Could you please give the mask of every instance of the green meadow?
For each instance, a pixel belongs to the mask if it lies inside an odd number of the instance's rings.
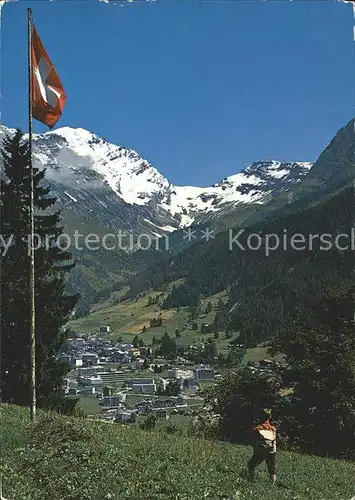
[[[168,433],[167,424],[161,424],[153,431],[144,431],[134,426],[111,423],[103,423],[40,413],[36,424],[29,424],[28,409],[3,404],[1,408],[2,430],[2,456],[3,496],[9,500],[198,500],[204,499],[217,500],[351,500],[355,494],[355,463],[287,452],[278,452],[278,479],[276,487],[270,486],[264,468],[260,468],[256,482],[250,483],[245,477],[244,470],[251,451],[249,447],[211,441]]]

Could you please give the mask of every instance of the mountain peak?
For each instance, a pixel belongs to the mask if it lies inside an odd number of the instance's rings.
[[[266,160],[262,160],[256,161],[246,167],[245,171],[249,172],[257,170],[262,171],[267,171],[271,172],[286,169],[290,170],[294,168],[304,168],[309,169],[313,166],[312,162],[288,161],[283,160],[283,161],[272,159],[268,159]]]
[[[48,135],[57,135],[62,137],[66,139],[78,138],[82,138],[82,140],[89,140],[96,135],[86,129],[80,128],[74,128],[69,126],[65,126],[57,129],[51,130],[42,135],[50,136]]]
[[[67,144],[72,148],[79,148],[85,145],[104,144],[108,142],[106,140],[83,128],[75,128],[67,126],[46,132],[43,134],[36,134],[35,137],[40,139],[41,138],[57,138],[64,139]]]
[[[209,187],[179,186],[173,185],[155,168],[135,151],[113,144],[85,129],[66,126],[41,134],[34,134],[33,153],[35,165],[41,168],[46,168],[46,179],[61,204],[85,215],[91,210],[107,227],[118,226],[117,221],[125,226],[137,224],[137,216],[153,225],[159,233],[186,227],[203,220],[234,212],[238,206],[260,205],[268,203],[271,197],[298,181],[308,172],[311,164],[271,160],[254,162],[245,169]]]

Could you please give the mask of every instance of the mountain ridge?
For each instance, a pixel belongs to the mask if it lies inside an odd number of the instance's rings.
[[[211,269],[224,257],[220,246],[227,228],[249,227],[257,225],[259,229],[270,220],[302,210],[334,194],[343,185],[343,180],[353,174],[355,165],[352,159],[355,140],[352,120],[339,131],[315,163],[280,162],[273,160],[254,162],[239,173],[225,178],[213,185],[205,188],[173,185],[135,151],[111,144],[107,141],[83,129],[65,128],[34,136],[34,153],[38,167],[46,168],[46,179],[53,195],[59,199],[58,206],[62,211],[65,232],[80,229],[80,233],[108,234],[121,229],[160,237],[164,234],[169,235],[169,252],[139,250],[126,254],[120,249],[114,252],[101,250],[94,253],[86,249],[79,253],[75,248],[71,249],[78,263],[71,277],[68,290],[81,293],[81,314],[87,314],[90,308],[103,295],[108,297],[113,289],[129,287],[128,297],[140,292],[150,286],[177,267],[188,268],[197,276],[202,261],[202,273],[206,272],[205,263],[210,262]],[[196,239],[188,240],[183,229],[187,227],[200,233],[203,228],[212,228],[217,233],[213,240],[200,246]],[[174,218],[176,214],[166,208],[181,196],[179,189],[184,191],[185,206],[179,205],[180,214]],[[328,173],[328,182],[313,173],[314,164],[322,171]],[[128,181],[129,190],[125,191],[126,201],[115,191],[121,191]],[[136,195],[144,186],[143,198],[131,198],[131,204],[127,197]],[[216,283],[221,281],[223,272],[213,277]],[[8,129],[0,126],[0,138]],[[229,252],[227,261],[221,264],[224,270],[230,257]],[[103,174],[109,169],[108,178]],[[179,278],[182,271],[176,273]]]
[[[90,211],[99,219],[104,226],[119,229],[128,229],[138,232],[144,231],[157,235],[168,234],[195,224],[201,223],[215,216],[220,217],[250,206],[260,206],[267,205],[273,197],[295,185],[308,173],[313,164],[309,162],[291,162],[271,160],[253,162],[240,172],[224,178],[211,186],[177,186],[169,182],[152,164],[142,157],[134,150],[115,145],[84,129],[78,128],[64,127],[41,134],[33,134],[33,155],[35,167],[46,168],[46,181],[61,205],[68,208],[78,214],[86,215]],[[1,126],[0,137],[6,132],[13,134],[14,130]]]

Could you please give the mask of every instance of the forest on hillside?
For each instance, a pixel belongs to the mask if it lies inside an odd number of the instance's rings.
[[[277,219],[256,227],[250,227],[241,234],[237,243],[233,240],[239,231],[228,231],[219,235],[210,243],[196,244],[172,259],[165,259],[142,271],[132,284],[130,294],[133,295],[145,289],[158,289],[167,283],[184,277],[183,303],[176,303],[177,290],[167,298],[166,303],[174,306],[195,304],[196,297],[209,296],[224,290],[229,291],[229,301],[225,309],[229,328],[241,331],[242,338],[248,347],[279,334],[284,327],[288,314],[297,306],[307,301],[309,297],[319,298],[324,282],[338,284],[352,281],[353,276],[355,241],[353,223],[355,219],[355,194],[352,187],[347,187],[325,202],[286,217]],[[277,235],[281,242],[277,249],[266,251],[265,245],[269,237],[269,246],[274,245],[276,237],[271,235]],[[291,238],[302,234],[304,238],[303,244],[290,245]],[[260,236],[261,246],[256,250],[256,234]],[[338,237],[342,233],[348,236]]]

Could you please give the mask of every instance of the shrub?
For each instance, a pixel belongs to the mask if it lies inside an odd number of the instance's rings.
[[[164,428],[165,432],[168,434],[177,434],[181,435],[183,434],[182,430],[178,428],[175,424],[167,424]]]
[[[140,428],[143,430],[151,431],[152,430],[155,428],[157,419],[155,415],[149,415],[145,420],[144,422],[140,424]]]

